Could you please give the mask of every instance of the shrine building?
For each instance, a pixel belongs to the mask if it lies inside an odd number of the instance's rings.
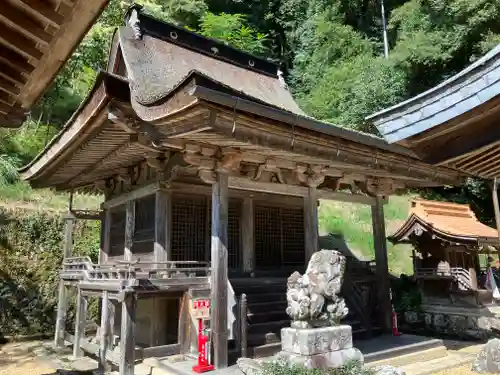
[[[285,310],[286,277],[295,270],[303,272],[311,254],[318,250],[318,200],[335,200],[370,206],[372,211],[376,269],[363,271],[362,277],[348,267],[345,298],[352,313],[347,323],[356,324],[367,336],[391,330],[391,308],[383,207],[389,196],[401,189],[460,184],[464,174],[446,166],[431,166],[406,147],[390,144],[379,138],[316,120],[303,113],[290,94],[278,65],[146,15],[137,5],[127,12],[126,25],[115,30],[106,71],[99,72],[91,91],[61,131],[31,163],[22,169],[22,175],[34,188],[53,188],[60,191],[97,193],[105,196],[100,212],[70,210],[66,216],[66,235],[60,283],[56,343],[72,342],[76,357],[88,352],[99,355],[102,367],[117,364],[121,375],[132,374],[135,361],[143,358],[196,353],[196,327],[193,320],[193,301],[210,300],[209,326],[211,333],[214,366],[223,368],[241,352],[256,357],[280,348],[279,330],[290,323]],[[73,222],[79,219],[101,220],[101,249],[98,263],[72,255]],[[101,322],[97,338],[85,334],[87,304],[90,297],[101,298]],[[77,299],[77,316],[74,329],[66,327],[67,301],[74,291]]]

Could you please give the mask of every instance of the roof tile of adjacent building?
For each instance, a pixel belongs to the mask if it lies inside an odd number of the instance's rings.
[[[398,142],[438,126],[485,103],[500,93],[500,45],[499,45],[465,69],[434,87],[420,94],[405,101],[368,116],[366,119],[374,124],[384,138],[390,143]]]

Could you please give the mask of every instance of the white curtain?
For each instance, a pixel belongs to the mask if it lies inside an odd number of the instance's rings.
[[[493,298],[496,300],[500,300],[500,292],[498,288],[494,277],[493,272],[491,267],[488,267],[487,272],[487,278],[486,285],[485,285],[487,289],[492,291],[493,293]]]

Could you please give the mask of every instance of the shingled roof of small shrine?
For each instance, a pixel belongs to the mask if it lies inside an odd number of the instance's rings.
[[[412,234],[418,234],[419,229],[426,231],[440,239],[456,243],[498,243],[498,231],[480,222],[472,210],[469,205],[416,199],[411,201],[411,207],[408,219],[405,222],[389,239],[392,242],[404,242]]]

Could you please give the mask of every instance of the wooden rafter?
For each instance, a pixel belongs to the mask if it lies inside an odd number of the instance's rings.
[[[8,65],[12,68],[17,70],[22,73],[30,74],[34,70],[34,66],[33,66],[26,61],[23,56],[11,49],[4,46],[0,43],[0,61]]]
[[[3,91],[0,91],[0,102],[8,105],[11,106],[13,105],[15,101],[15,97]]]
[[[42,58],[43,54],[40,50],[36,48],[36,44],[32,41],[24,36],[19,34],[10,28],[6,26],[2,26],[2,31],[0,34],[0,44],[4,44],[4,45],[13,49],[19,53],[29,58],[33,58],[38,60]]]
[[[26,79],[20,72],[6,64],[0,61],[0,76],[1,76],[11,81],[15,84],[24,84],[26,81]]]
[[[4,91],[10,94],[18,95],[21,89],[10,81],[2,77],[0,77],[0,90]]]
[[[52,40],[52,35],[45,31],[44,27],[32,19],[18,8],[14,7],[7,2],[4,2],[0,8],[0,21],[8,25],[13,29],[34,41],[43,45],[47,44]]]
[[[35,17],[39,19],[47,22],[54,27],[59,27],[64,21],[64,16],[59,13],[50,7],[42,1],[38,0],[16,0],[26,11],[31,13]]]
[[[1,102],[0,103],[0,113],[4,113],[5,114],[9,113],[12,109],[13,108],[5,103]]]

